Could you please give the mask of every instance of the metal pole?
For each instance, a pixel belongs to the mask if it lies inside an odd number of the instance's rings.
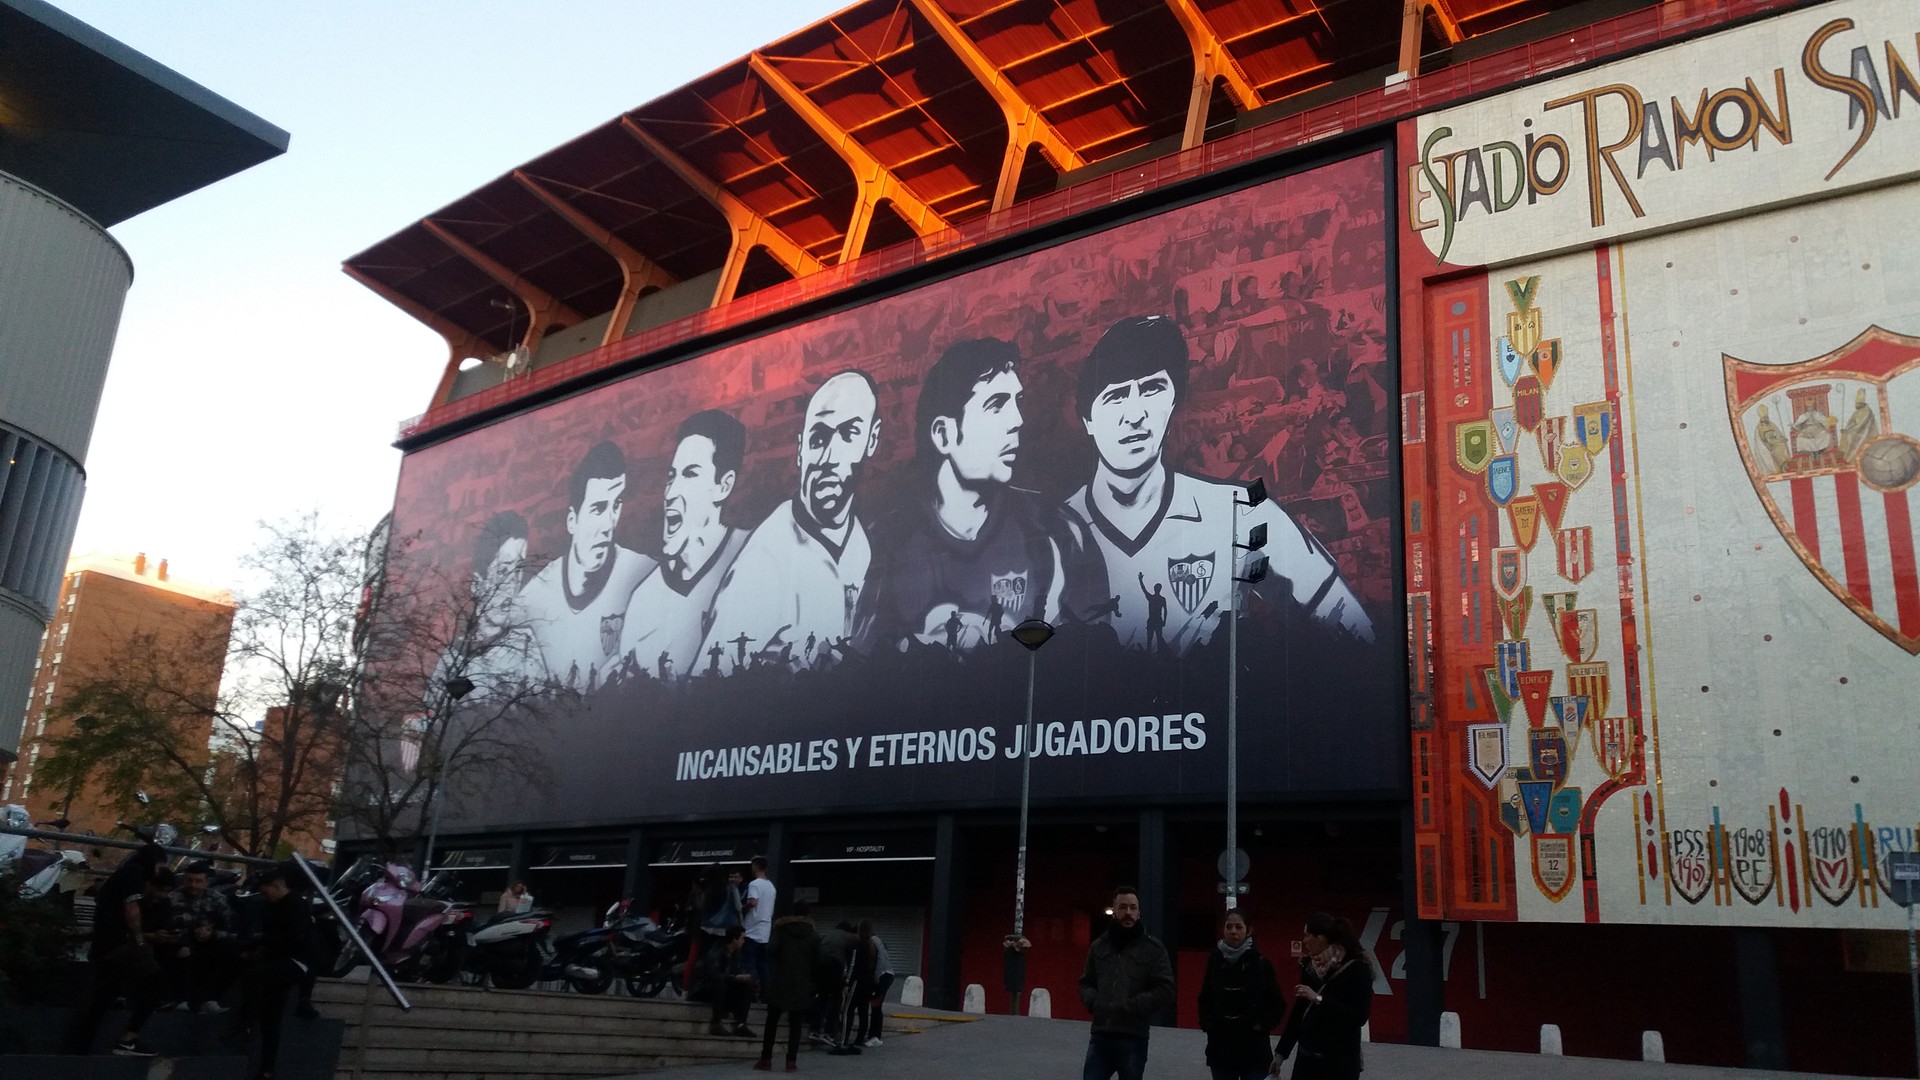
[[[1023,937],[1026,872],[1028,840],[1031,761],[1033,757],[1033,721],[1037,659],[1037,649],[1029,649],[1029,682],[1027,694],[1025,723],[1022,732],[1022,761],[1019,829],[1016,863],[1016,886],[1012,942],[1009,947],[1017,950],[1019,940]],[[1019,999],[1022,987],[1015,987],[1009,1013],[1017,1015],[1019,1011]]]
[[[1915,923],[1915,906],[1910,902],[1907,906],[1907,921],[1908,925],[1910,990],[1913,1005],[1916,1059],[1920,1062],[1920,949],[1916,948]],[[1910,881],[1906,883],[1909,890],[1909,900],[1913,899],[1912,891],[1915,887],[1916,883]]]
[[[439,814],[444,790],[444,776],[436,771],[436,783],[428,812],[429,822],[429,832],[424,864],[421,873],[423,881],[432,871],[434,850],[436,845]]]
[[[395,1001],[403,1011],[410,1011],[411,1005],[390,974],[359,934],[353,922],[335,900],[330,891],[316,874],[308,860],[296,851],[291,860],[299,866],[316,892],[325,902],[332,912],[338,924],[371,966]]]
[[[92,847],[106,847],[128,850],[138,850],[148,846],[147,842],[95,835],[70,833],[0,824],[0,833],[26,837],[30,839]],[[278,865],[275,860],[234,854],[226,854],[186,847],[166,846],[159,849],[169,856],[240,863],[253,866],[268,867]]]
[[[1237,840],[1237,601],[1240,571],[1238,519],[1241,506],[1238,492],[1232,494],[1233,505],[1230,542],[1232,572],[1226,613],[1229,625],[1229,668],[1227,714],[1226,858],[1231,868],[1226,885],[1225,909],[1230,912],[1237,908],[1238,879]]]

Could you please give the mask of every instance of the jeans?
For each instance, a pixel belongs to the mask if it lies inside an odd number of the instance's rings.
[[[1118,1080],[1143,1080],[1148,1053],[1149,1040],[1147,1035],[1140,1035],[1094,1032],[1091,1036],[1083,1068],[1083,1080],[1110,1080],[1117,1072]]]
[[[1218,1066],[1210,1066],[1212,1080],[1265,1080],[1269,1075],[1268,1067],[1253,1067],[1242,1069]]]
[[[769,1006],[766,1017],[766,1025],[763,1032],[763,1040],[761,1060],[770,1061],[776,1040],[776,1033],[783,1014],[782,1010],[776,1007]],[[793,1062],[796,1058],[804,1017],[798,1010],[785,1013],[788,1025],[788,1032],[786,1046],[786,1061]]]
[[[743,941],[743,962],[745,970],[753,976],[755,981],[754,992],[758,1000],[765,1000],[768,989],[770,975],[768,963],[768,943],[758,942],[746,937]]]

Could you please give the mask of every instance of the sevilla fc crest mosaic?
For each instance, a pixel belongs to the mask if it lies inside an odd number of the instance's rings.
[[[1755,490],[1784,539],[1825,588],[1875,630],[1910,653],[1920,654],[1920,571],[1916,571],[1917,519],[1909,500],[1920,472],[1920,340],[1874,327],[1832,353],[1798,362],[1771,364],[1724,356],[1726,390],[1736,443]]]

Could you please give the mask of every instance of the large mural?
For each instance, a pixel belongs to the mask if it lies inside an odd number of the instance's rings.
[[[496,647],[462,669],[483,699],[491,685],[554,687],[546,753],[557,783],[449,813],[475,827],[810,806],[990,805],[1017,797],[1021,755],[1032,755],[1039,798],[1207,798],[1225,789],[1226,621],[1240,610],[1242,792],[1391,792],[1404,785],[1403,650],[1395,572],[1394,369],[1389,360],[1385,151],[1266,182],[1008,260],[624,380],[408,455],[395,502],[396,573],[418,558],[505,588]],[[1057,635],[1035,658],[1035,735],[1023,737],[1029,658],[1011,632],[1029,619],[1047,622]]]
[[[1470,196],[1467,162],[1409,173],[1402,236],[1409,277],[1406,385],[1410,605],[1416,646],[1415,766],[1422,913],[1484,919],[1861,926],[1893,924],[1886,856],[1914,848],[1920,751],[1911,739],[1913,687],[1920,684],[1920,591],[1912,494],[1920,471],[1920,183],[1885,180],[1920,167],[1920,14],[1910,5],[1861,1],[1822,6],[1405,125],[1401,147],[1416,158],[1463,136],[1470,143],[1516,118],[1529,129],[1523,159],[1552,131],[1552,111],[1575,102],[1568,178],[1623,202],[1602,221],[1598,202],[1575,214]],[[1656,118],[1695,98],[1675,81],[1703,84],[1701,121],[1730,142],[1734,118],[1764,115],[1745,95],[1767,85],[1781,134],[1719,150],[1752,184],[1689,183],[1652,151]],[[1592,101],[1632,97],[1640,121],[1596,120]],[[1443,228],[1414,211],[1432,193],[1454,210]],[[1498,265],[1464,269],[1463,252]]]

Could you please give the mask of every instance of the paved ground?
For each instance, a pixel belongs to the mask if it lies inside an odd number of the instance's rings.
[[[884,1046],[855,1057],[831,1057],[819,1052],[802,1053],[799,1072],[820,1078],[874,1080],[911,1076],[917,1080],[972,1080],[976,1078],[1077,1078],[1087,1038],[1086,1023],[991,1016],[960,1021],[889,1019],[891,1030]],[[1806,1074],[1473,1051],[1455,1051],[1375,1043],[1366,1049],[1366,1079],[1477,1080],[1655,1080],[1773,1080]],[[1155,1029],[1147,1072],[1148,1080],[1196,1080],[1207,1075],[1203,1062],[1204,1035],[1192,1030]],[[640,1075],[646,1080],[719,1080],[723,1077],[752,1075],[746,1063],[664,1069]]]

